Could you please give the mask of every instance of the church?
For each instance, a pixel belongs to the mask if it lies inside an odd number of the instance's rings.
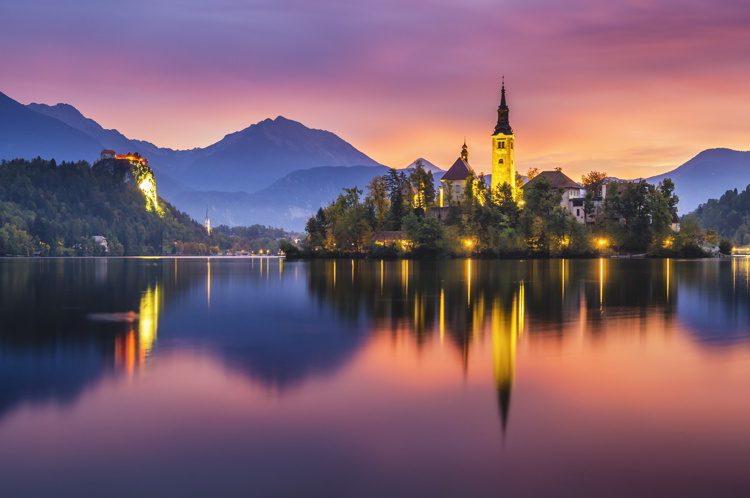
[[[509,119],[509,107],[507,103],[505,86],[503,81],[500,94],[500,103],[497,110],[498,115],[496,124],[491,136],[492,156],[492,166],[491,187],[494,192],[498,186],[507,183],[511,188],[513,198],[517,199],[516,174],[514,151],[514,143],[515,139]],[[464,142],[460,155],[440,180],[441,184],[439,192],[439,208],[445,208],[460,205],[464,198],[468,179],[477,177],[469,162],[468,145]]]

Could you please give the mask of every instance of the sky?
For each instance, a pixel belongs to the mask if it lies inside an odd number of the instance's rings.
[[[747,151],[750,135],[750,9],[747,0],[367,0],[25,0],[0,0],[0,91],[21,102],[70,103],[105,127],[170,148],[202,147],[262,119],[282,115],[311,127],[331,130],[382,164],[401,168],[421,156],[446,169],[458,155],[465,136],[470,149],[470,162],[478,172],[490,171],[490,135],[495,125],[501,75],[505,76],[516,143],[518,172],[561,166],[573,179],[593,169],[622,177],[648,176],[672,169],[706,148],[725,147]]]

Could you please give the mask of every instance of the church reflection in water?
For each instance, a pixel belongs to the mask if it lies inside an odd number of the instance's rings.
[[[0,343],[0,415],[25,400],[71,400],[103,375],[132,375],[155,361],[159,341],[173,349],[195,343],[258,383],[281,393],[310,377],[339,370],[380,333],[404,337],[418,348],[436,347],[453,352],[459,377],[484,361],[495,385],[501,429],[507,429],[521,346],[540,343],[554,347],[575,335],[596,340],[614,331],[612,324],[627,317],[634,333],[663,334],[676,320],[701,347],[720,347],[750,340],[750,258],[735,258],[730,261],[614,260],[553,260],[497,261],[476,260],[416,261],[322,260],[306,262],[229,259],[85,260],[0,261],[0,287],[2,291]],[[90,313],[118,314],[131,311],[134,320],[91,321]]]
[[[390,261],[369,262],[360,260],[316,262],[310,264],[308,282],[311,294],[352,322],[361,320],[364,314],[371,321],[373,330],[390,330],[392,334],[402,334],[404,330],[409,331],[417,345],[422,346],[433,340],[456,349],[464,372],[469,368],[470,356],[489,348],[502,428],[507,427],[516,368],[518,344],[528,329],[529,341],[557,341],[572,328],[570,323],[581,323],[587,334],[601,334],[608,312],[634,307],[644,318],[656,312],[668,321],[673,315],[671,261],[639,262],[635,265],[618,262],[613,266],[607,258],[589,261],[550,260],[502,261],[467,260],[438,262]],[[631,273],[638,267],[639,278],[633,279]]]

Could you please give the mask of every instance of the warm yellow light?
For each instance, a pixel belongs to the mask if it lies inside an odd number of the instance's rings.
[[[151,355],[157,334],[160,306],[159,286],[153,288],[149,287],[142,296],[140,301],[139,312],[138,338],[140,358],[141,362]]]
[[[465,238],[463,239],[462,240],[462,245],[463,245],[465,249],[469,250],[473,249],[476,244],[476,243],[475,239],[471,238]]]
[[[671,249],[673,246],[674,241],[674,237],[673,236],[669,236],[664,239],[664,240],[662,244],[663,248],[667,249]]]
[[[158,198],[155,179],[153,178],[153,174],[147,174],[139,181],[138,186],[145,198],[147,211],[154,212],[162,215],[162,211],[158,203]]]
[[[595,239],[595,242],[598,248],[602,249],[607,247],[609,244],[609,240],[603,237],[599,237]]]

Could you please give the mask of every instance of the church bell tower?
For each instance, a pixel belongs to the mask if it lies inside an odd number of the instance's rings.
[[[498,115],[497,123],[492,136],[492,173],[491,186],[494,194],[497,186],[506,183],[510,185],[512,194],[514,201],[517,197],[516,186],[516,169],[514,159],[514,135],[509,122],[509,108],[507,104],[505,88],[503,79],[501,90],[501,95],[500,104],[497,111]]]

